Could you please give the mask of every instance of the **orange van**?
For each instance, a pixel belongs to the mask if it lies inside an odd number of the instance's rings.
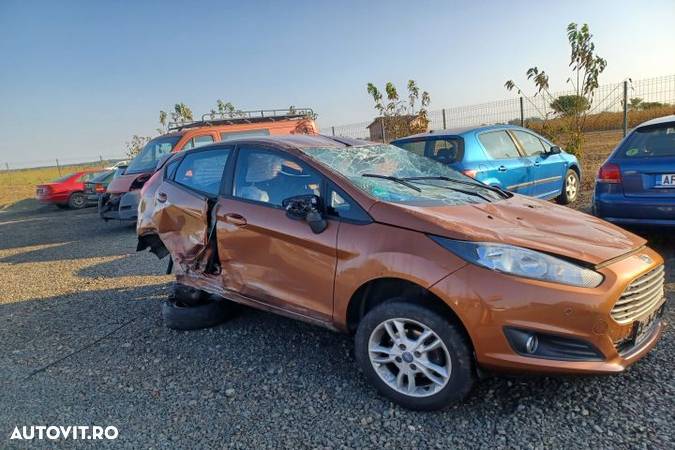
[[[234,114],[224,113],[205,114],[200,121],[169,123],[169,132],[149,141],[135,158],[131,160],[126,170],[111,181],[105,194],[100,197],[98,207],[99,215],[105,220],[122,220],[135,221],[137,217],[137,209],[139,197],[139,191],[155,170],[158,164],[172,153],[190,149],[217,142],[229,141],[234,139],[292,134],[314,134],[318,131],[314,121],[315,114],[310,108],[294,108],[283,110],[270,110],[238,111]]]

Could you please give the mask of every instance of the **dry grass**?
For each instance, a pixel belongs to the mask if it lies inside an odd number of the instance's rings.
[[[42,183],[48,182],[60,177],[58,167],[48,167],[4,171],[0,172],[0,210],[6,209],[10,207],[19,207],[21,204],[30,205],[35,203],[30,200],[35,198],[35,186]],[[61,174],[64,175],[75,172],[79,170],[102,167],[101,163],[95,164],[94,163],[61,167]]]

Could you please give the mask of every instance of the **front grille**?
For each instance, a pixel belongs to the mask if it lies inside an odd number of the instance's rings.
[[[664,266],[662,265],[636,279],[629,285],[612,309],[611,314],[613,319],[620,324],[628,324],[632,322],[661,303],[665,295],[664,287],[665,277],[665,273]]]

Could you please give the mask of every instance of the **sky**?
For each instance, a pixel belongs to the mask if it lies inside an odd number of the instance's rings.
[[[569,48],[565,32],[568,22],[589,23],[598,54],[609,61],[600,84],[675,74],[675,3],[671,0],[647,2],[590,0],[579,2],[505,1],[378,1],[183,1],[60,1],[0,0],[0,166],[15,167],[48,163],[58,157],[63,162],[124,155],[124,143],[134,135],[156,135],[159,109],[169,109],[177,102],[187,103],[198,116],[211,110],[219,98],[242,109],[282,108],[291,105],[314,108],[321,128],[370,120],[376,115],[365,87],[369,81],[381,87],[390,80],[402,89],[409,78],[431,94],[431,110],[514,97],[502,85],[510,78],[526,86],[525,69],[535,65],[549,73],[553,90],[567,89]]]

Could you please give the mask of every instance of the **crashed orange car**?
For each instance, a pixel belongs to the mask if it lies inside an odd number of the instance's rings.
[[[661,336],[664,304],[664,261],[642,238],[606,222],[580,212],[485,185],[435,161],[390,145],[318,136],[276,136],[217,144],[174,155],[146,184],[141,194],[138,225],[139,251],[148,248],[160,256],[171,254],[178,284],[219,296],[222,302],[238,302],[355,335],[355,355],[365,375],[383,395],[408,408],[425,410],[441,408],[466,396],[484,369],[518,372],[598,374],[621,372],[647,354]]]

